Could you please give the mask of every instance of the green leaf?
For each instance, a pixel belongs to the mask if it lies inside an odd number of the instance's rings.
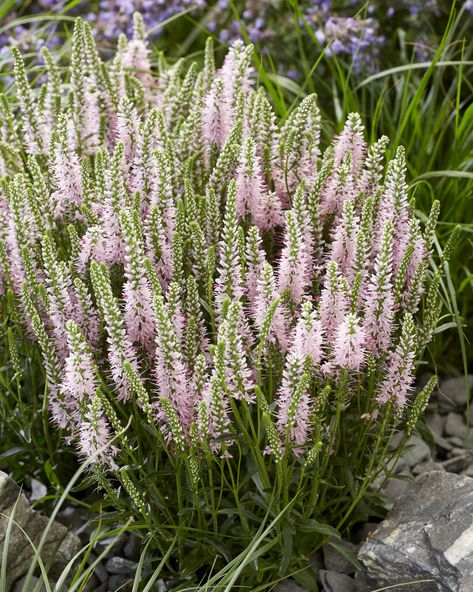
[[[422,438],[432,451],[434,450],[436,445],[434,436],[429,428],[425,422],[424,418],[421,418],[418,422],[416,428]]]
[[[294,573],[290,576],[299,584],[311,592],[318,592],[319,588],[318,589],[317,577],[311,566],[309,566],[305,569]]]
[[[356,570],[360,570],[360,564],[355,554],[351,550],[344,546],[332,541],[330,541],[327,543],[331,546],[351,564],[353,565]]]
[[[297,524],[297,530],[301,532],[308,533],[317,533],[323,535],[323,536],[334,537],[338,539],[341,539],[339,532],[333,527],[328,524],[322,523],[314,519],[308,519],[303,522]]]
[[[278,573],[281,577],[285,575],[293,557],[293,540],[294,530],[292,526],[285,524],[283,528],[282,538],[283,546],[283,553]]]

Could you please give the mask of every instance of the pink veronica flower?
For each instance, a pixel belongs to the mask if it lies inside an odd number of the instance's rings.
[[[349,313],[345,318],[338,328],[334,346],[334,360],[337,365],[347,370],[359,371],[364,364],[366,351],[365,344],[366,336],[358,318],[353,314]]]

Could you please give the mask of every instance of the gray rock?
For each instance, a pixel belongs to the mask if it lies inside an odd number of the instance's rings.
[[[448,453],[449,456],[456,456],[458,455],[457,450],[460,448],[464,448],[465,444],[465,440],[466,439],[455,436],[448,439],[451,445],[452,445],[452,449]]]
[[[387,500],[385,503],[387,509],[391,509],[394,505],[397,500],[405,493],[409,486],[409,481],[407,480],[395,478],[391,478],[387,483],[382,489],[382,493],[386,496]],[[334,571],[340,571],[339,569]]]
[[[467,466],[473,462],[473,456],[472,452],[464,449],[453,449],[451,457],[441,463],[441,464],[446,471],[457,473],[463,472]]]
[[[419,587],[411,586],[409,590],[440,592],[471,592],[473,588],[473,526],[471,517],[473,513],[473,479],[441,471],[435,471],[421,475],[403,498],[396,505],[372,536],[360,549],[358,556],[363,568],[359,581],[380,587],[418,580],[434,580]],[[390,588],[390,592],[404,592],[404,587]]]
[[[274,589],[275,592],[308,592],[306,588],[302,587],[293,580],[288,579],[278,583]]]
[[[442,437],[444,429],[444,425],[445,421],[443,416],[438,413],[434,413],[427,415],[426,420],[427,425],[433,434],[435,439],[438,437]]]
[[[118,574],[131,575],[135,573],[137,567],[137,563],[123,557],[112,557],[106,561],[105,567],[108,573],[113,574]]]
[[[404,466],[411,468],[425,461],[430,458],[430,449],[428,445],[420,438],[416,436],[411,436],[407,442],[407,446],[409,447],[403,455],[401,461]]]
[[[341,553],[333,546],[327,542],[322,549],[324,563],[326,570],[332,571],[344,574],[353,574],[355,571],[355,566]],[[359,546],[344,540],[334,540],[333,542],[338,546],[344,548],[348,553],[352,554],[355,560]]]
[[[441,381],[439,388],[440,394],[447,398],[452,403],[456,406],[462,407],[466,406],[467,396],[471,396],[471,391],[473,387],[473,374],[468,374],[470,375],[452,378]]]
[[[463,472],[467,465],[467,463],[464,455],[453,457],[441,462],[441,464],[444,470],[451,473],[456,473],[458,474]]]
[[[431,459],[430,459],[412,468],[412,474],[415,476],[421,475],[421,474],[435,470],[445,470],[442,465],[441,462],[437,462]]]
[[[11,530],[7,559],[7,580],[6,591],[11,590],[14,582],[27,573],[35,553],[22,531],[25,531],[32,541],[34,546],[38,546],[39,542],[49,523],[48,519],[32,509],[26,497],[15,483],[7,474],[0,472],[0,511],[4,516],[0,516],[0,557],[2,556],[8,519],[15,507],[14,519],[15,523]],[[52,563],[48,573],[50,578],[59,577],[67,564],[80,549],[80,540],[59,523],[55,522],[50,526],[47,538],[41,552],[41,557],[45,563]]]
[[[76,506],[72,506],[63,507],[58,513],[57,517],[58,521],[69,529],[75,532],[83,527],[84,523],[87,519],[84,515],[84,510]]]
[[[130,534],[123,548],[123,555],[128,559],[136,561],[139,559],[141,546],[141,541],[135,534]]]
[[[95,574],[91,574],[91,575],[87,581],[84,588],[83,587],[83,592],[97,592],[97,588],[100,586],[99,581]]]
[[[469,477],[473,477],[473,464],[469,464],[461,473]]]
[[[107,571],[102,563],[98,563],[94,569],[94,573],[101,583],[107,582],[109,576]],[[87,564],[91,565],[97,560],[97,556],[93,553],[90,553],[87,560]]]
[[[33,477],[30,482],[31,493],[29,497],[30,501],[36,501],[42,498],[47,495],[47,487],[42,483]]]
[[[321,570],[319,575],[324,591],[325,592],[355,592],[356,586],[354,579],[344,574],[328,570]]]
[[[454,412],[450,412],[447,416],[445,423],[445,434],[448,436],[452,436],[464,439],[466,435],[467,431],[467,426],[462,415]]]
[[[126,575],[122,574],[115,574],[110,576],[109,580],[107,582],[107,590],[110,592],[115,592],[119,590],[125,591],[131,589],[132,585],[133,579]]]
[[[123,532],[116,535],[109,536],[98,541],[97,540],[96,547],[98,554],[108,548],[110,548],[108,555],[118,556],[122,555],[122,551],[127,539],[126,535]],[[95,533],[92,530],[89,537],[91,543],[94,539]]]
[[[446,452],[450,451],[453,447],[453,445],[446,438],[442,437],[436,437],[435,439],[436,447],[442,451]]]

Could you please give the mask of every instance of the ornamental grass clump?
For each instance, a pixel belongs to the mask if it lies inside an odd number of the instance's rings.
[[[387,137],[368,147],[359,115],[350,114],[343,130],[324,151],[320,142],[321,120],[315,95],[304,99],[285,121],[278,121],[263,89],[255,87],[251,48],[237,42],[230,49],[220,69],[215,70],[211,42],[207,46],[203,68],[180,61],[170,67],[162,58],[153,70],[140,17],[136,15],[134,38],[119,38],[117,53],[110,63],[101,62],[87,22],[76,21],[70,66],[64,74],[45,50],[46,82],[38,89],[31,89],[19,51],[13,48],[18,104],[3,97],[1,123],[0,269],[4,303],[9,302],[12,344],[26,334],[41,349],[47,381],[47,405],[53,422],[82,459],[96,455],[89,481],[103,488],[113,520],[133,516],[138,529],[164,554],[171,543],[176,547],[166,568],[184,580],[227,564],[256,539],[260,548],[242,562],[239,582],[264,581],[307,567],[307,557],[331,536],[350,527],[380,505],[372,482],[385,476],[391,435],[402,428],[408,438],[436,382],[433,378],[415,398],[414,366],[432,335],[441,309],[437,292],[441,272],[430,273],[428,262],[439,206],[436,201],[424,226],[416,219],[407,190],[405,152],[399,147],[386,165]],[[308,583],[308,571],[298,575]]]

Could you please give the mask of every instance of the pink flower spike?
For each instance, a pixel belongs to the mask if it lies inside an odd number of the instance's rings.
[[[346,370],[359,371],[364,364],[366,351],[365,344],[366,336],[358,318],[354,314],[349,313],[339,327],[337,333],[334,346],[334,351],[335,363]]]

